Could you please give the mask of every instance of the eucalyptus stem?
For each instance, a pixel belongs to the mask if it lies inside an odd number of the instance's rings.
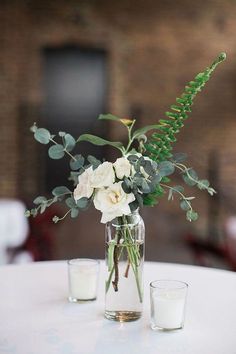
[[[64,152],[68,154],[67,155],[71,157],[75,162],[76,160],[76,158],[68,151],[64,148]],[[56,145],[60,145],[52,138],[50,138],[50,141],[54,143]]]
[[[185,201],[187,204],[190,210],[193,211],[193,209],[190,202],[187,200],[185,195],[178,190],[172,187],[162,183],[160,183],[160,186],[167,188],[171,190],[173,190],[181,196],[184,201],[185,199]]]

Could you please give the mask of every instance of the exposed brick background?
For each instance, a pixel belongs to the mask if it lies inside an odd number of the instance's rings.
[[[113,1],[102,0],[80,1],[69,0],[47,1],[2,0],[0,6],[0,112],[1,118],[0,197],[32,197],[37,195],[40,184],[39,160],[36,145],[27,129],[38,117],[43,100],[42,83],[42,64],[41,49],[46,46],[73,44],[104,48],[109,52],[109,110],[115,114],[128,117],[137,111],[139,125],[155,123],[182,92],[185,83],[190,80],[209,63],[220,51],[226,51],[228,55],[227,61],[219,67],[203,93],[197,98],[191,117],[179,135],[175,150],[189,152],[190,162],[203,178],[207,174],[210,151],[216,151],[219,158],[221,191],[225,196],[223,207],[234,213],[234,201],[236,197],[235,179],[236,167],[236,133],[235,105],[236,89],[236,20],[236,2],[229,0],[204,0],[195,1],[183,0],[173,1],[167,0],[157,1],[153,0]],[[202,217],[195,226],[201,234],[205,232],[207,220],[207,197],[201,193],[201,200],[195,203]],[[169,213],[177,223],[180,213],[177,204],[171,206],[163,201],[155,213]],[[123,139],[123,130],[111,125],[111,138]],[[146,210],[144,214],[148,218],[155,214]],[[64,253],[58,250],[59,257]],[[181,213],[182,223],[185,217]]]

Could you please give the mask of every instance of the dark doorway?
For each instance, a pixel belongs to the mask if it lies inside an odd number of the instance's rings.
[[[98,49],[90,49],[70,46],[55,48],[47,48],[43,50],[44,64],[44,74],[43,83],[44,101],[42,115],[42,125],[46,127],[53,133],[60,131],[71,133],[75,138],[84,133],[88,133],[101,136],[107,139],[107,132],[106,125],[101,121],[97,122],[97,118],[100,113],[106,112],[107,94],[107,55],[106,51]],[[62,185],[68,185],[67,179],[69,172],[69,159],[55,160],[51,161],[45,153],[44,163],[45,169],[45,179],[44,188],[46,192],[50,192],[55,186]],[[88,143],[81,143],[75,152],[84,155],[92,154],[98,158],[104,157],[104,149],[92,145]]]

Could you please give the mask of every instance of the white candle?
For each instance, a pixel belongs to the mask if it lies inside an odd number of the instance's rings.
[[[178,328],[182,327],[184,312],[185,302],[185,298],[184,294],[178,294],[178,292],[168,292],[154,296],[153,300],[154,304],[154,320],[157,327],[169,329]]]
[[[80,259],[70,260],[68,264],[69,266],[68,270],[69,272],[69,300],[74,302],[79,301],[88,300],[92,300],[96,299],[97,293],[98,264],[98,262],[93,260]]]
[[[152,326],[153,329],[159,328],[160,329],[177,329],[183,327],[184,319],[185,305],[187,289],[187,284],[178,282],[172,282],[172,286],[174,286],[178,283],[179,287],[170,288],[171,281],[163,281],[158,289],[158,287],[151,288],[151,292]],[[183,284],[182,287],[181,289],[181,284]],[[167,286],[165,289],[165,284]]]

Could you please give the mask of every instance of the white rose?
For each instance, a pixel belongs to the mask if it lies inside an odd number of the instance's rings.
[[[94,204],[95,208],[101,211],[102,215],[101,222],[105,223],[117,217],[130,214],[131,212],[129,204],[135,200],[135,197],[133,193],[126,194],[121,187],[122,183],[121,181],[111,185],[109,188],[103,188],[96,191],[94,199]]]
[[[115,179],[115,174],[113,168],[113,166],[111,162],[104,162],[95,169],[91,178],[91,184],[94,188],[98,188],[107,187],[114,183]]]
[[[91,178],[94,172],[93,171],[92,167],[90,167],[84,171],[78,178],[78,184],[74,191],[74,198],[76,201],[83,197],[90,198],[93,193],[94,189],[91,185]]]
[[[131,172],[131,165],[127,158],[123,157],[119,158],[118,158],[113,165],[114,166],[117,178],[122,179],[125,177],[123,176],[129,177]]]

